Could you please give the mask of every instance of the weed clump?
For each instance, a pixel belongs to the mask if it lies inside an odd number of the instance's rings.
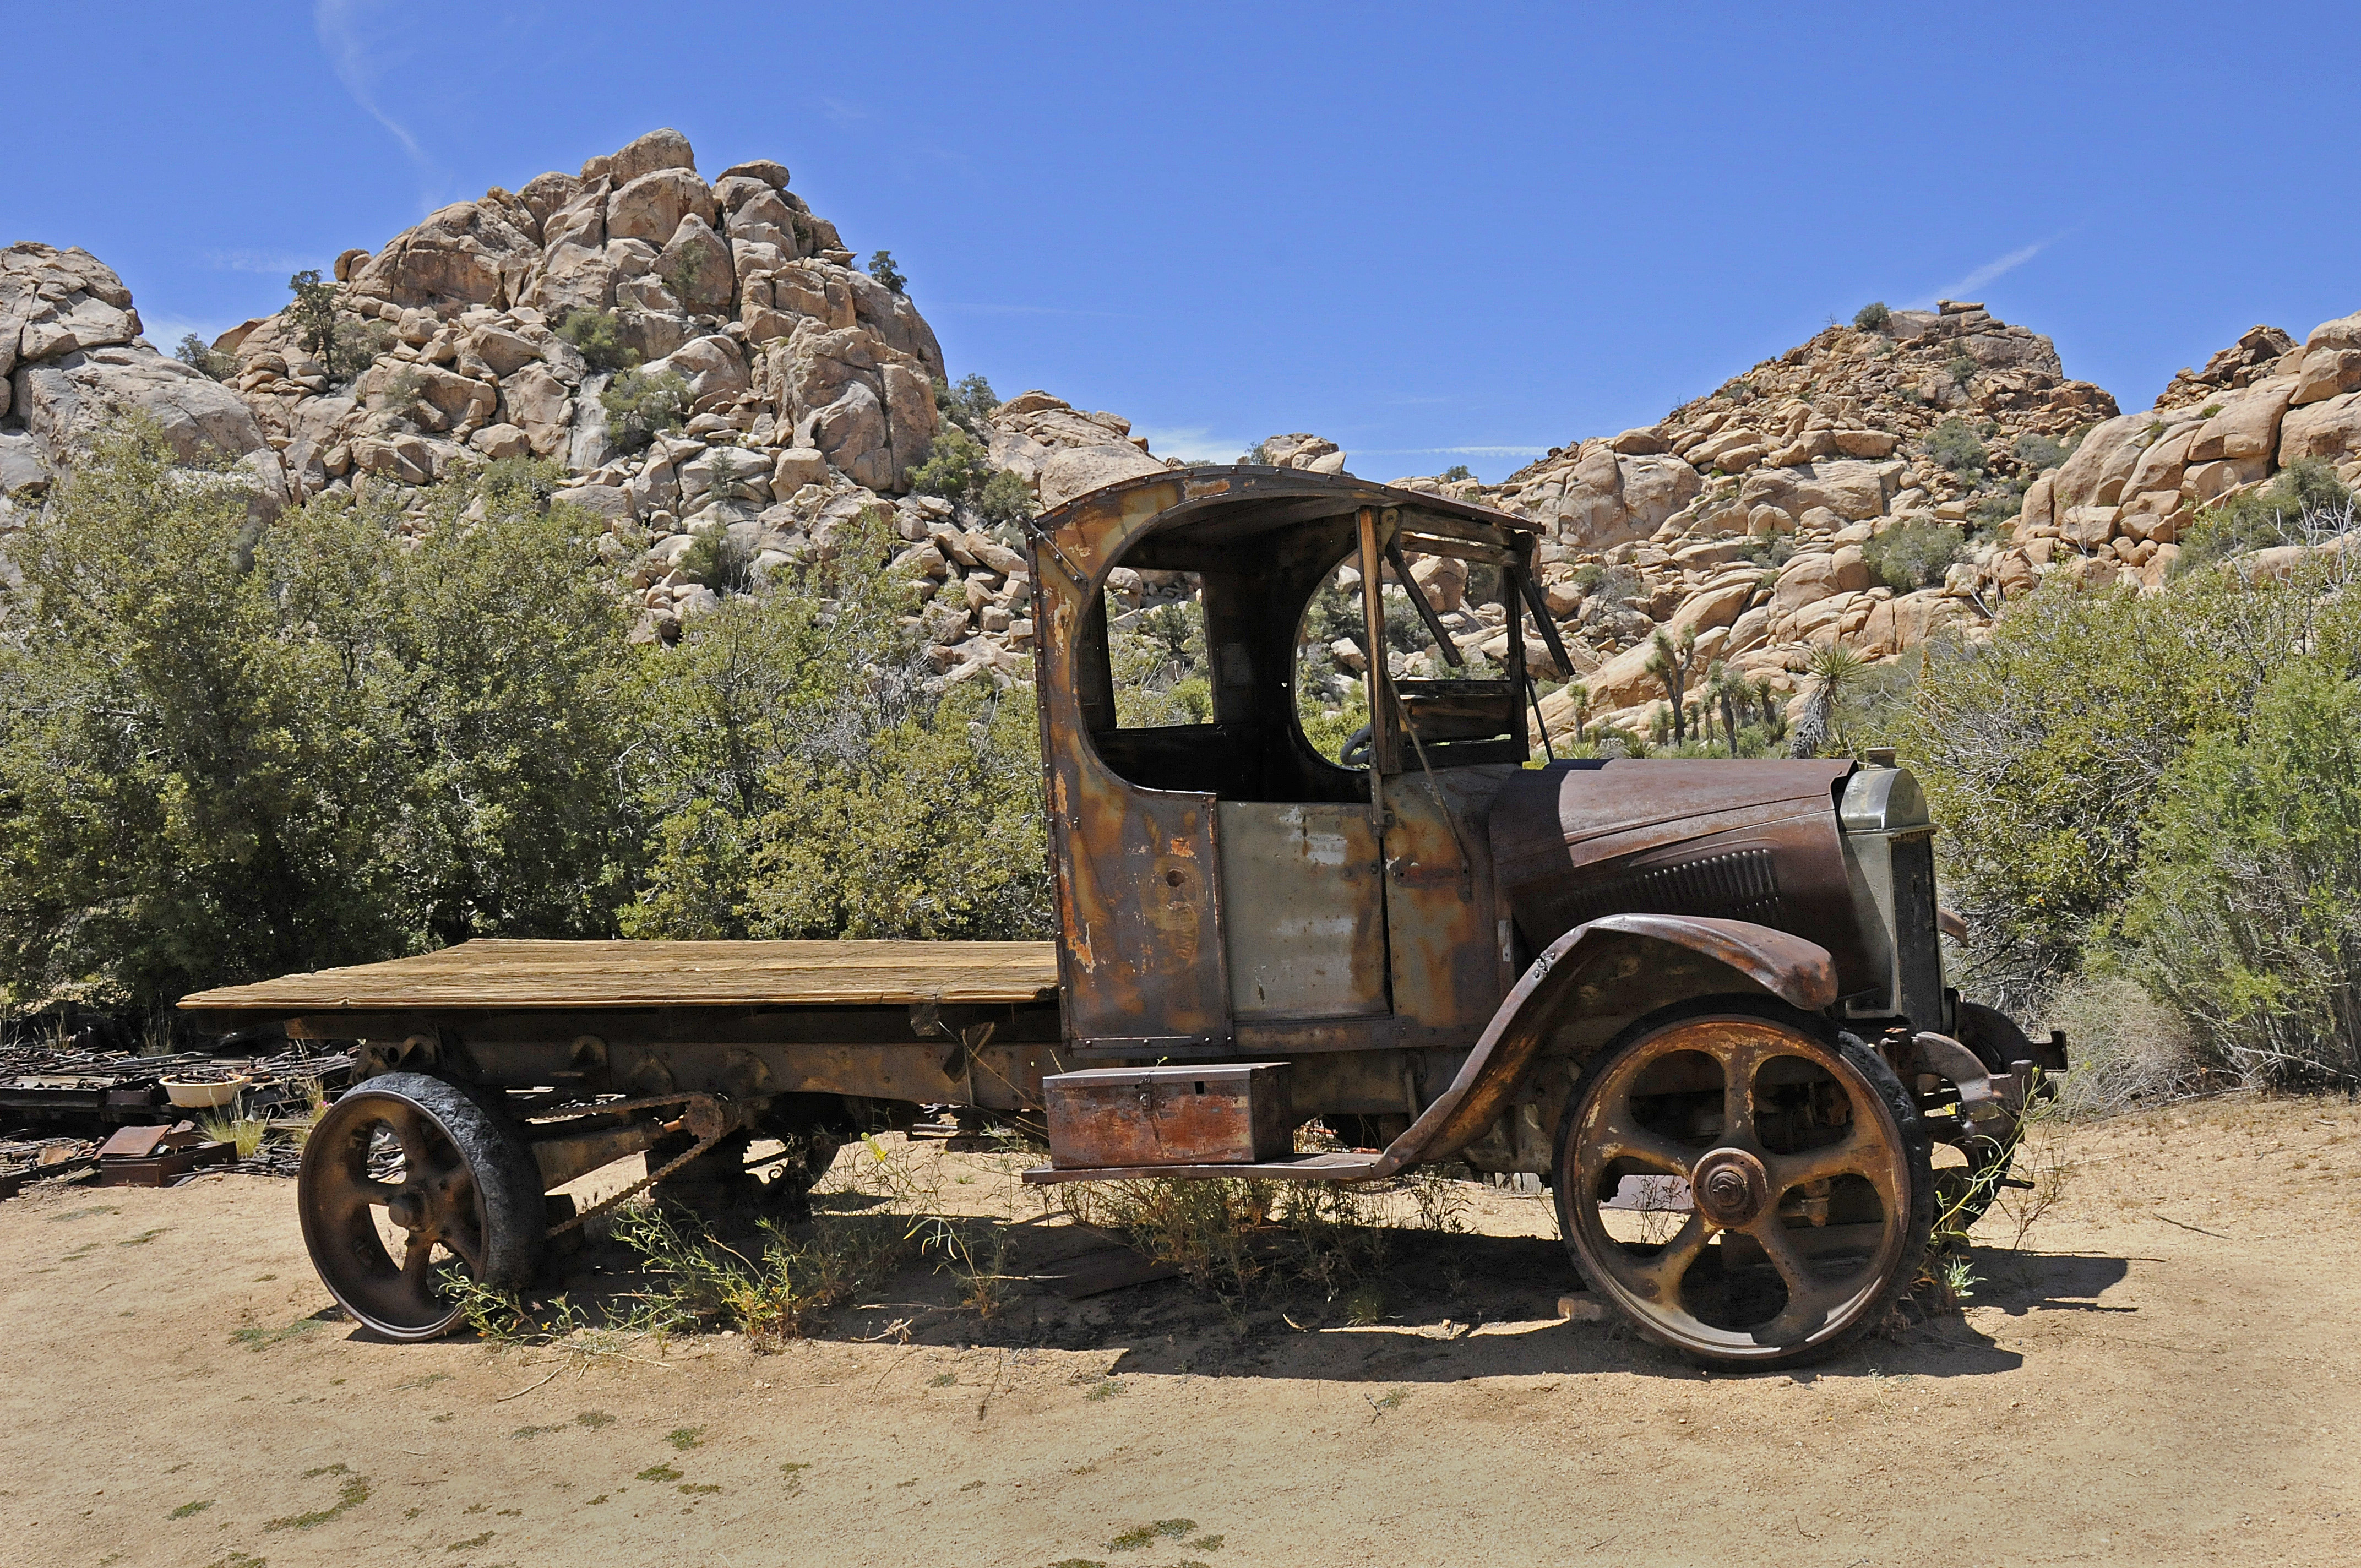
[[[1861,307],[1853,316],[1853,324],[1856,329],[1863,331],[1883,331],[1890,324],[1891,312],[1883,301],[1874,301]]]

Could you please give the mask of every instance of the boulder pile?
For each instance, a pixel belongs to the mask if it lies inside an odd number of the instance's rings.
[[[319,494],[368,495],[418,513],[422,489],[463,464],[533,456],[566,470],[562,496],[604,522],[598,552],[640,602],[637,639],[662,641],[769,569],[830,552],[836,534],[873,508],[890,514],[926,599],[915,620],[944,680],[1027,677],[1031,587],[1018,537],[961,499],[912,493],[912,477],[955,421],[1043,507],[1170,466],[1125,420],[1030,389],[985,411],[950,393],[938,340],[888,266],[861,271],[837,229],[792,192],[786,167],[757,159],[702,178],[687,139],[666,128],[583,165],[443,208],[376,251],[346,250],[309,300],[234,328],[191,365],[150,346],[121,279],[88,253],[26,242],[0,251],[0,536],[34,506],[93,428],[126,411],[152,418],[184,457],[218,452],[244,469],[258,516]],[[2258,325],[2130,416],[2101,388],[2066,377],[2051,340],[1963,301],[1924,311],[1866,310],[1644,427],[1565,444],[1499,484],[1415,476],[1396,484],[1477,501],[1528,519],[1539,532],[1544,595],[1580,684],[1543,702],[1553,730],[1587,719],[1643,728],[1663,693],[1647,665],[1657,633],[1795,699],[1817,649],[1841,642],[1872,663],[1895,659],[1947,628],[1980,637],[2009,601],[2060,571],[2084,585],[2161,586],[2196,510],[2309,457],[2361,479],[2361,315],[2322,323],[2303,342]],[[1499,607],[1461,606],[1453,561],[1415,562],[1431,600],[1502,644]],[[1258,442],[1255,461],[1342,473],[1346,453],[1301,431]],[[1890,562],[1894,528],[1951,557],[1914,577]],[[1117,574],[1132,608],[1183,591],[1162,574]],[[1361,651],[1338,644],[1333,662],[1355,669]],[[717,579],[717,553],[743,568]]]
[[[2300,346],[2277,328],[2256,327],[2197,371],[2182,370],[2151,411],[2125,416],[2102,388],[2066,378],[2051,341],[1966,302],[1941,302],[1934,312],[1867,313],[1856,327],[1833,326],[1649,426],[1561,446],[1498,486],[1411,477],[1399,484],[1461,496],[1532,519],[1543,536],[1541,571],[1581,685],[1543,702],[1551,729],[1572,731],[1578,718],[1643,729],[1664,692],[1647,667],[1656,632],[1695,634],[1695,669],[1718,661],[1801,702],[1798,675],[1818,647],[1840,642],[1872,663],[1893,660],[1945,629],[1979,638],[2008,602],[2059,571],[2086,585],[2160,588],[2196,508],[2266,480],[2296,457],[2326,458],[2350,485],[2361,467],[2361,316],[2323,323]],[[1881,581],[1872,561],[1884,532],[1900,525],[1953,529],[1960,558],[1923,587]]]

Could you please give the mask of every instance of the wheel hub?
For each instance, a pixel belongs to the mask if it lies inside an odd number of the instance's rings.
[[[404,1230],[414,1232],[426,1223],[427,1208],[423,1194],[415,1189],[406,1188],[394,1193],[387,1202],[388,1219],[395,1225]]]
[[[1769,1174],[1760,1158],[1742,1149],[1725,1147],[1712,1150],[1697,1161],[1691,1177],[1692,1200],[1699,1214],[1718,1226],[1741,1230],[1760,1217],[1772,1200]]]

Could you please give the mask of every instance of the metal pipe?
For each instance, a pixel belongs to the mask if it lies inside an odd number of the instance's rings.
[[[554,1190],[617,1160],[645,1152],[667,1131],[664,1124],[649,1119],[536,1141],[530,1146],[539,1168],[544,1191]]]

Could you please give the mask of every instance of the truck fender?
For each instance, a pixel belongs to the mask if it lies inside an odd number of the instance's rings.
[[[1835,962],[1828,949],[1807,939],[1746,921],[1690,916],[1623,913],[1587,922],[1557,938],[1534,960],[1503,1002],[1450,1085],[1384,1152],[1369,1177],[1387,1177],[1426,1159],[1441,1157],[1479,1137],[1504,1111],[1521,1079],[1587,976],[1606,958],[1634,938],[1677,946],[1718,964],[1805,1013],[1821,1013],[1838,999]]]

